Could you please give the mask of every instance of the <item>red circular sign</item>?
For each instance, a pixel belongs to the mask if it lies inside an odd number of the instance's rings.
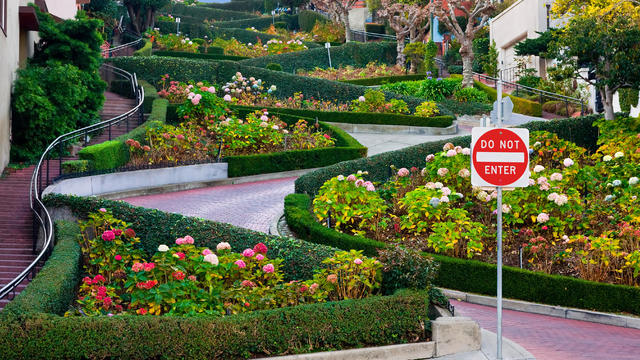
[[[494,186],[507,186],[515,182],[523,176],[527,170],[528,164],[528,148],[520,137],[514,132],[510,130],[501,128],[488,131],[480,136],[474,144],[472,152],[472,160],[474,169],[479,176],[488,183]]]

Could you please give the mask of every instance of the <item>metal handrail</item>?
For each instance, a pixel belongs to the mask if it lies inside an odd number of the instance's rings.
[[[102,56],[105,57],[111,57],[110,55],[115,52],[118,51],[128,48],[136,46],[144,40],[142,37],[128,43],[123,44],[107,49],[102,50]]]
[[[367,38],[376,38],[394,41],[396,40],[396,36],[394,35],[375,33],[359,30],[350,29],[351,33],[354,34],[362,35],[366,41]],[[406,42],[410,41],[407,39],[405,39],[405,43]]]
[[[581,115],[585,115],[585,108],[583,100],[535,88],[503,80],[501,80],[504,87],[509,87],[514,88],[516,93],[515,96],[521,91],[532,93],[540,97],[540,104],[542,105],[544,97],[545,98],[564,102],[567,109],[567,115],[568,113],[568,105],[569,103],[581,106],[580,107]],[[500,79],[483,74],[472,72],[474,77],[497,84]],[[436,58],[435,60],[441,71],[446,67],[443,60]]]
[[[112,126],[129,119],[130,116],[142,110],[144,95],[144,89],[138,84],[136,75],[108,64],[103,64],[101,67],[112,71],[116,74],[125,77],[131,82],[136,102],[136,106],[130,110],[113,118],[98,123],[61,135],[50,144],[43,153],[35,167],[34,171],[31,178],[29,200],[31,210],[34,216],[34,241],[33,245],[34,253],[36,252],[38,234],[38,230],[42,230],[42,234],[44,238],[43,246],[33,262],[28,266],[16,277],[0,289],[0,299],[4,298],[15,291],[15,288],[27,278],[31,278],[35,272],[36,266],[42,261],[46,260],[52,251],[53,229],[53,223],[50,214],[42,202],[40,185],[42,181],[40,173],[44,162],[52,150],[61,148],[62,144],[67,141],[78,137],[82,135],[86,136],[90,132],[94,132]],[[49,184],[46,182],[44,188]]]

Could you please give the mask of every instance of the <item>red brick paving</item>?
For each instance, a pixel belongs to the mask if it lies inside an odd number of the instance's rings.
[[[509,310],[503,310],[503,336],[521,345],[539,360],[591,359],[606,360],[640,359],[640,330],[566,319]],[[477,321],[481,327],[496,333],[496,308],[451,300],[457,316],[465,316],[470,317]]]
[[[294,185],[295,177],[249,183],[219,186],[154,195],[140,196],[121,199],[134,205],[213,220],[267,233],[270,224],[283,209],[284,197],[294,191]]]

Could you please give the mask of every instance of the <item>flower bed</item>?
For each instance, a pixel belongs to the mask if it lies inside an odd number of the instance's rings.
[[[380,64],[374,61],[367,64],[364,67],[356,68],[350,65],[337,68],[321,68],[317,67],[312,70],[305,71],[305,70],[298,71],[299,75],[311,77],[321,78],[329,80],[343,81],[348,80],[362,80],[371,78],[382,77],[401,76],[405,75],[405,69],[396,65],[388,66],[385,64]]]
[[[82,252],[77,239],[79,229],[73,224],[61,222],[56,225],[57,245],[49,261],[34,280],[0,315],[0,338],[15,345],[4,347],[0,352],[3,358],[27,359],[45,356],[52,358],[88,357],[141,358],[241,358],[391,344],[423,340],[427,337],[429,296],[425,293],[402,291],[390,296],[374,296],[363,299],[310,304],[224,316],[206,315],[184,316],[117,315],[113,316],[65,317],[58,316],[66,311],[77,284],[82,281],[80,269]],[[232,248],[256,247],[261,242],[267,245],[270,258],[282,257],[284,261],[273,269],[281,269],[285,280],[300,279],[319,271],[318,266],[323,257],[334,253],[335,249],[291,239],[280,238],[209,221],[134,207],[123,203],[97,199],[60,196],[46,198],[47,206],[70,206],[76,215],[86,215],[105,207],[113,211],[114,216],[130,222],[131,228],[139,228],[140,248],[146,253],[153,253],[161,245],[170,241],[178,233],[190,232],[197,240],[202,235],[202,246],[214,249],[217,242],[226,241]],[[154,274],[163,266],[157,264],[148,273],[143,263],[139,272],[133,272],[135,261],[131,260],[131,276]],[[190,238],[182,238],[174,247],[191,247]],[[227,256],[246,256],[226,254],[219,257],[217,267],[225,267]],[[181,281],[172,275],[177,271],[171,268],[171,282],[189,283],[188,275]],[[181,329],[182,341],[175,341],[175,329]],[[101,291],[99,277],[95,294]],[[255,251],[250,261],[265,261],[256,259]],[[170,261],[184,261],[172,256]],[[114,233],[114,240],[122,238]],[[151,288],[161,288],[158,283]],[[36,336],[39,342],[31,341]]]
[[[309,49],[302,41],[293,39],[288,40],[274,39],[268,40],[264,45],[260,39],[257,39],[255,43],[242,43],[234,38],[227,40],[217,38],[213,41],[213,45],[224,49],[224,55],[239,56],[250,58],[255,58],[275,54],[279,54],[302,51]]]

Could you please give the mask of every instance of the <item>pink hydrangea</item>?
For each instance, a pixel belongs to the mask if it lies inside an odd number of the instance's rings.
[[[233,263],[236,265],[240,268],[246,268],[246,263],[242,260],[238,260]]]
[[[253,257],[255,253],[253,249],[248,248],[244,250],[242,254],[245,257]]]
[[[212,93],[216,93],[216,91],[215,87],[212,86],[208,88],[208,92]]]
[[[356,258],[354,261],[355,264],[358,265],[362,264],[363,261],[359,258]]]
[[[563,161],[563,165],[566,167],[569,167],[573,165],[574,163],[574,161],[573,160],[569,158],[565,158]]]
[[[106,230],[102,235],[102,239],[105,241],[112,241],[115,239],[115,235],[113,231],[109,230]]]
[[[244,280],[241,282],[241,286],[244,287],[248,287],[252,288],[256,286],[252,281],[248,280]]]
[[[409,175],[410,173],[408,169],[406,168],[402,168],[398,170],[398,176],[400,177],[404,177]]]
[[[219,242],[221,243],[217,244],[216,249],[218,251],[226,250],[230,250],[231,248],[230,244],[227,242]]]
[[[355,182],[357,179],[355,175],[352,174],[348,176],[347,179],[348,181]]]
[[[187,244],[194,244],[194,239],[190,236],[188,235],[184,237],[184,243]]]
[[[117,255],[116,254],[114,258],[117,262],[118,261],[122,260],[122,256],[118,254]]]
[[[202,255],[205,256],[213,253],[212,252],[211,250],[207,248],[208,249],[204,249],[202,252]]]
[[[556,172],[556,173],[551,174],[550,179],[552,181],[561,181],[563,177],[561,173]]]
[[[231,97],[229,94],[226,94],[223,98],[224,101],[230,102],[232,98]]]
[[[264,256],[261,254],[257,254],[255,258],[256,258],[256,260],[260,261],[264,259]]]
[[[453,150],[449,150],[446,152],[446,156],[448,157],[452,157],[456,155],[457,155],[457,154],[456,150],[452,149]]]
[[[443,187],[442,186],[441,191],[444,196],[447,196],[451,194],[451,190],[447,187]]]
[[[469,156],[471,153],[471,152],[470,148],[463,148],[462,150],[462,154],[465,155]]]
[[[449,170],[446,168],[439,168],[437,172],[440,177],[444,177],[445,176],[449,173]]]
[[[136,262],[132,265],[132,271],[135,272],[139,272],[143,270],[144,269],[144,265],[142,263]]]
[[[536,220],[539,223],[546,223],[550,218],[548,214],[543,212],[537,215]]]
[[[260,242],[261,243],[256,244],[253,249],[256,253],[265,254],[268,252],[268,248],[267,247],[264,243]]]
[[[107,210],[104,208],[100,208],[99,211],[105,213]]]
[[[435,159],[435,155],[431,154],[429,154],[428,156],[427,154],[426,161],[426,162],[430,162],[434,160]]]
[[[355,182],[355,186],[358,187],[363,186],[365,182],[363,182],[365,181],[361,179],[357,179]]]
[[[365,187],[367,191],[375,191],[375,186],[373,184],[369,183],[370,184],[366,184]]]
[[[181,245],[185,243],[184,238],[177,238],[175,241],[175,242],[177,245]]]
[[[276,270],[275,269],[273,264],[266,264],[268,265],[264,265],[263,268],[262,268],[265,273],[272,273]]]

